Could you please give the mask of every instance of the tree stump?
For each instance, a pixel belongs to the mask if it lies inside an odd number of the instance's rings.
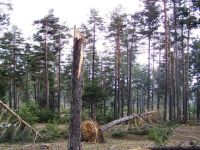
[[[103,135],[103,133],[98,123],[92,120],[86,120],[88,121],[83,121],[81,125],[81,135],[82,141],[87,142],[94,142],[101,143],[105,142]]]

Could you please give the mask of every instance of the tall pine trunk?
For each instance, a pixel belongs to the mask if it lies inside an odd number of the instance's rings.
[[[150,43],[151,45],[150,41],[151,42],[150,34],[148,37],[148,77],[147,81],[148,79],[147,83],[148,81],[147,85],[147,89],[148,87],[147,92],[147,111],[151,110],[150,109],[150,98],[151,100],[150,91],[150,83],[151,85],[150,80],[150,62],[151,56],[150,58],[151,52],[150,45],[151,47]]]
[[[166,4],[167,6],[167,0],[163,0],[164,6],[164,14],[165,22],[164,20],[165,35],[165,43],[164,41],[165,45],[165,91],[164,106],[164,120],[167,120],[167,110],[168,94],[168,70],[169,72],[168,67],[168,55],[169,51],[168,47],[169,49],[168,40],[169,40],[168,37],[169,31],[168,26],[167,11]]]
[[[173,3],[173,10],[174,26],[174,35],[175,33],[174,40],[174,77],[173,75],[174,81],[174,94],[173,96],[175,97],[173,97],[175,101],[176,109],[177,107],[176,112],[177,113],[176,116],[177,120],[179,123],[181,119],[180,102],[178,94],[179,89],[178,86],[178,71],[179,73],[178,68],[178,53],[177,38],[177,12],[176,1],[174,0]],[[175,109],[174,112],[175,114]]]
[[[127,80],[128,88],[128,96],[127,109],[128,107],[127,113],[128,117],[132,112],[132,107],[133,109],[132,104],[132,57],[133,53],[132,55],[133,51],[133,37],[132,40],[131,47],[129,50],[127,45],[128,57],[127,55],[128,61],[128,76]]]
[[[96,40],[95,42],[96,38],[96,23],[94,20],[94,24],[92,25],[94,25],[93,30],[93,42],[92,57],[92,83],[94,83],[95,75],[94,76],[95,68],[95,46]],[[91,100],[93,101],[91,107],[91,118],[94,120],[96,120],[96,116],[97,106],[96,99]]]
[[[115,40],[116,44],[115,55],[115,97],[114,108],[115,106],[114,110],[115,118],[118,117],[120,117],[121,112],[121,108],[120,93],[120,86],[121,88],[120,83],[120,34],[119,32],[121,31],[117,31],[117,34]]]
[[[47,40],[47,21],[46,19],[45,30],[45,39],[44,43],[45,41],[44,46],[45,60],[45,73],[44,71],[45,77],[45,107],[48,108],[49,108],[49,88],[48,73],[48,55]]]
[[[13,80],[13,94],[12,92],[13,96],[13,98],[14,104],[13,102],[14,106],[14,110],[17,110],[17,105],[16,92],[16,51],[14,47],[13,50],[13,64],[14,70],[13,71],[14,75]],[[15,43],[14,44],[15,46]]]
[[[58,53],[58,112],[60,115],[60,101],[61,87],[61,50],[59,50]]]

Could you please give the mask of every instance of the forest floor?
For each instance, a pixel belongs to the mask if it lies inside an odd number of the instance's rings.
[[[111,137],[111,133],[109,132],[105,132],[105,137],[106,141],[107,142],[98,144],[99,143],[87,143],[83,142],[82,145],[83,146],[83,150],[144,150],[148,148],[148,147],[155,146],[154,142],[149,140],[146,136],[136,135],[126,136],[122,138],[117,139]],[[166,145],[182,145],[180,146],[187,145],[196,144],[200,139],[200,124],[199,126],[195,125],[181,125],[176,128],[175,128]],[[66,150],[67,148],[67,140],[62,139],[54,142],[45,143],[27,144],[0,144],[0,150],[40,150],[41,145],[42,146],[47,146],[50,148],[47,150]],[[44,126],[45,125],[40,125],[39,128]]]
[[[184,124],[182,125],[181,125],[174,129],[172,134],[169,139],[167,143],[167,145],[179,145],[183,146],[188,145],[200,145],[200,125],[194,125]]]

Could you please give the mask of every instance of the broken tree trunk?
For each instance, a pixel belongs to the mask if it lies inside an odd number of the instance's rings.
[[[84,38],[80,32],[75,27],[74,30],[74,39],[73,54],[72,73],[72,99],[70,103],[70,119],[69,128],[70,132],[69,135],[69,139],[68,150],[81,150],[81,127],[80,129],[81,123],[81,118],[82,100],[82,96],[83,76],[83,52]]]

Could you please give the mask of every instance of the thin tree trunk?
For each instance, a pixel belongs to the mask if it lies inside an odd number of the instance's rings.
[[[117,116],[117,112],[118,114],[117,109],[117,78],[115,75],[115,87],[114,85],[115,88],[114,101],[113,105],[114,109],[113,107],[114,111],[114,117],[116,120]],[[115,68],[116,68],[116,67],[115,66]]]
[[[74,40],[73,55],[72,74],[72,99],[70,105],[70,117],[69,130],[70,128],[69,139],[68,150],[80,150],[82,149],[81,142],[81,127],[80,129],[81,123],[81,116],[82,102],[83,74],[83,44],[84,40],[80,32],[75,28],[74,31]]]
[[[171,93],[170,91],[171,95],[171,107],[170,105],[171,109],[170,107],[171,111],[171,121],[174,121],[175,119],[175,57],[173,56],[175,56],[173,52],[171,55]]]
[[[168,25],[167,21],[168,23],[167,19],[168,21],[167,16],[167,10],[166,6],[167,0],[163,0],[164,6],[164,15],[165,19],[164,23],[165,31],[165,92],[164,107],[164,120],[167,120],[167,109],[168,93],[168,30],[169,32],[168,28]]]
[[[93,35],[93,45],[92,60],[92,83],[94,83],[95,75],[94,77],[95,67],[95,44],[96,40],[95,42],[96,38],[96,23],[94,20]],[[96,113],[97,109],[96,104],[97,106],[96,101],[94,98],[93,100],[92,106],[91,109],[92,107],[91,112],[91,116],[93,120],[96,120]]]
[[[58,114],[60,114],[60,100],[61,86],[61,52],[59,49],[58,58]]]
[[[158,69],[158,83],[157,96],[157,110],[161,109],[160,108],[160,78],[161,72],[160,68],[161,62],[161,49],[159,49],[159,62],[158,66],[159,64]]]
[[[197,120],[200,121],[200,93],[199,88],[196,93],[196,97],[197,109]]]
[[[12,110],[12,81],[11,81],[9,89],[9,106]]]
[[[137,104],[136,102],[137,107],[136,105],[137,109],[137,114],[139,114],[139,92],[137,88],[137,95],[135,96],[137,96],[136,100],[137,98]]]
[[[117,35],[115,41],[116,39],[116,43],[115,58],[115,96],[117,104],[117,117],[120,117],[121,111],[121,107],[120,92],[120,36],[119,31],[117,31]]]
[[[14,106],[14,110],[17,110],[17,105],[16,92],[16,55],[15,48],[13,49],[14,57],[13,55],[14,68],[14,72],[13,85],[13,94]]]
[[[173,58],[174,60],[172,52],[170,52],[169,61],[169,81],[168,79],[169,83],[168,85],[169,89],[169,120],[172,121],[173,121],[173,107],[174,109],[173,102],[172,98],[173,96],[173,90],[172,92],[173,88]]]
[[[150,58],[151,60],[150,56],[151,52],[150,46],[151,42],[150,44],[151,40],[150,35],[148,38],[148,79],[147,83],[148,81],[147,86],[148,86],[147,89],[148,87],[147,92],[148,92],[147,95],[147,111],[151,110],[150,109],[150,98],[151,100],[150,95],[150,83],[151,85],[150,80]]]
[[[34,87],[34,97],[36,103],[37,101],[37,87],[36,82],[35,80]]]
[[[124,84],[124,79],[122,76],[122,80],[121,83],[122,81],[121,86],[121,117],[125,116],[124,115],[124,90],[125,82]]]
[[[187,108],[185,101],[186,103],[185,94],[185,87],[186,89],[185,82],[186,82],[185,79],[185,60],[186,56],[185,58],[184,47],[184,39],[183,30],[183,26],[182,24],[181,31],[181,37],[182,35],[181,41],[182,39],[181,44],[181,46],[182,50],[181,48],[182,54],[182,79],[183,77],[182,88],[183,88],[182,91],[182,102],[183,116],[182,121],[185,122],[186,122],[186,117],[185,119],[186,115],[186,106]]]
[[[25,85],[26,83],[25,87],[26,99],[28,102],[29,100],[29,94],[28,89],[29,91],[28,86],[28,67],[26,67],[26,81]]]
[[[184,68],[185,72],[184,85],[185,89],[184,87],[185,91],[184,92],[185,97],[184,106],[183,105],[184,109],[183,107],[184,112],[182,113],[184,113],[183,116],[184,117],[183,120],[185,122],[187,122],[188,118],[188,112],[187,114],[188,106],[189,90],[189,82],[188,84],[189,80],[189,45],[190,33],[190,29],[188,29],[187,38],[187,51],[185,55],[184,53],[185,59],[185,63]]]
[[[45,77],[45,107],[48,108],[49,108],[49,88],[48,73],[48,55],[47,40],[47,27],[46,23],[47,25],[47,21],[46,19],[45,30],[45,39],[44,43],[45,41],[44,46],[45,60],[45,73],[44,71]]]
[[[127,45],[128,57],[128,108],[127,115],[130,115],[133,111],[134,105],[133,107],[132,96],[132,69],[133,53],[133,45],[134,39],[133,41],[134,33],[132,36],[131,43],[131,47],[129,50]],[[135,29],[135,25],[134,23],[134,27]]]
[[[174,25],[174,31],[175,35],[174,40],[174,71],[175,69],[174,76],[174,100],[176,101],[176,105],[177,111],[176,110],[177,116],[177,118],[176,116],[178,122],[180,122],[181,118],[180,109],[181,108],[180,105],[180,101],[178,95],[178,56],[177,41],[177,12],[176,1],[174,0],[173,3],[174,7],[173,5],[173,9]],[[175,108],[174,111],[175,113]]]
[[[151,110],[155,109],[154,108],[154,85],[152,81],[151,85],[152,84],[151,88],[152,86],[152,95],[151,93],[152,97],[151,106]],[[154,69],[155,57],[154,59],[155,55],[154,57],[155,53],[155,47],[153,47],[153,58],[152,71],[152,78],[154,81],[154,70],[155,68]]]

